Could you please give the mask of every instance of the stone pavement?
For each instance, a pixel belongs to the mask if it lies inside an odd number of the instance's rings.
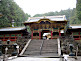
[[[68,58],[68,60],[66,61],[81,61],[81,56],[80,56],[78,57],[76,58],[78,59],[72,58]]]
[[[7,61],[60,61],[60,58],[42,58],[30,57],[19,57],[14,59],[10,59]]]
[[[37,57],[22,57],[12,56],[14,57],[9,57],[7,61],[64,61],[64,58],[49,58]],[[67,61],[81,61],[81,56],[78,56],[76,60],[74,57],[69,57],[68,56]],[[0,59],[0,61],[3,61],[3,59]]]
[[[77,60],[75,57],[76,56],[72,56],[66,55],[64,53],[63,57],[64,55],[64,61],[66,59],[68,61],[81,61],[81,56],[77,56]]]

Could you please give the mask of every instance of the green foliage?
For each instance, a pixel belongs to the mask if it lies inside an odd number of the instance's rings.
[[[62,15],[66,15],[67,20],[69,20],[70,24],[80,24],[80,22],[77,17],[76,14],[76,8],[72,8],[74,9],[61,10],[60,12],[55,11],[57,12],[50,12],[42,14],[37,14],[33,16],[35,17],[48,16],[53,16]]]
[[[77,10],[77,16],[80,21],[81,21],[81,0],[77,0],[76,8]]]
[[[31,32],[31,30],[29,26],[27,26],[27,30],[30,34]]]
[[[13,19],[15,23],[13,24],[16,26],[22,26],[22,22],[26,21],[30,15],[26,14],[28,13],[25,14],[21,8],[12,0],[1,0],[0,3],[0,13],[4,14],[3,15],[0,19],[0,28],[3,27],[10,27],[12,25],[12,21]]]
[[[78,17],[77,19],[76,12],[76,8],[72,8],[74,9],[71,11],[69,19],[70,19],[70,24],[79,24]]]

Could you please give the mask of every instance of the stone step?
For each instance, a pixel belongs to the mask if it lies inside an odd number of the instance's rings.
[[[26,50],[24,54],[27,55],[32,55],[30,54],[34,55],[32,54],[38,54],[40,52],[40,48],[42,41],[40,40],[32,40],[30,43],[30,44]]]
[[[53,55],[51,54],[55,55],[59,55],[57,53],[57,48],[58,50],[57,45],[58,47],[57,40],[53,39],[54,40],[44,40],[44,43],[42,48],[41,55],[45,55],[43,54],[48,55]],[[34,55],[39,55],[40,53],[40,49],[42,42],[42,40],[32,40],[29,45],[25,52],[24,51],[24,55],[30,56],[32,55],[36,56]]]
[[[42,51],[42,53],[56,53],[57,55],[57,50],[58,48],[57,47],[58,43],[57,45],[57,40],[45,40],[44,43]]]

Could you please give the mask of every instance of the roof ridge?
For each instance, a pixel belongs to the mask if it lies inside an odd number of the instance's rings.
[[[41,18],[50,17],[65,17],[65,15],[58,15],[54,16],[47,16],[35,17],[29,17],[29,19],[37,18]]]

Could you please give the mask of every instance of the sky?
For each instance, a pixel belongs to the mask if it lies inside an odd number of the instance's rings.
[[[71,9],[76,7],[76,0],[14,0],[21,8],[24,12],[30,14],[32,16],[34,16],[36,14],[41,14],[49,12],[53,12],[58,11],[59,12],[61,10],[65,10],[69,8],[71,8]]]

